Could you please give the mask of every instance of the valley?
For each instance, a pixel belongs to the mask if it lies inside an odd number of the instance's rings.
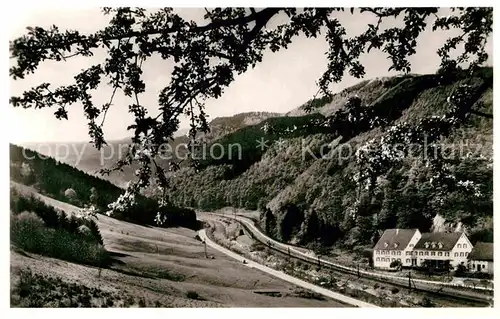
[[[338,307],[343,305],[335,300],[324,298],[320,300],[300,297],[307,294],[301,288],[277,279],[258,270],[250,268],[209,247],[208,252],[213,259],[205,258],[204,245],[196,237],[196,232],[185,228],[171,228],[165,229],[141,226],[117,220],[100,214],[97,221],[104,240],[104,246],[114,255],[115,263],[109,268],[99,269],[11,249],[11,281],[13,290],[21,278],[21,272],[29,269],[33,273],[94,289],[98,289],[116,295],[113,306],[126,306],[139,307],[142,299],[147,307]],[[12,186],[24,194],[33,194],[49,204],[61,209],[70,214],[79,210],[78,208],[38,194],[30,188],[12,182]],[[258,291],[278,291],[282,297],[266,296]],[[11,301],[14,305],[23,303],[23,298],[13,294]],[[99,305],[100,300],[94,301],[94,306]],[[51,306],[47,303],[39,306]]]
[[[449,190],[436,193],[433,188],[433,166],[420,155],[390,162],[370,177],[371,184],[363,186],[357,179],[360,175],[359,150],[378,151],[372,144],[392,137],[391,132],[446,114],[446,97],[462,83],[462,78],[441,79],[436,75],[409,75],[400,77],[373,79],[348,88],[326,100],[313,100],[286,114],[259,112],[243,113],[210,121],[211,131],[196,138],[206,146],[241,147],[241,156],[202,159],[192,168],[193,160],[182,162],[178,170],[166,173],[170,186],[163,195],[153,185],[140,194],[135,206],[123,208],[109,218],[110,204],[123,197],[124,188],[136,179],[138,163],[104,176],[97,175],[98,169],[110,167],[126,153],[131,140],[112,141],[100,151],[86,143],[50,144],[26,144],[24,148],[11,144],[11,187],[22,196],[34,196],[52,207],[73,215],[89,205],[97,208],[97,225],[103,241],[101,248],[111,257],[109,265],[99,267],[73,263],[67,258],[75,258],[75,251],[60,259],[11,246],[12,306],[219,307],[427,307],[488,306],[491,286],[488,280],[460,279],[472,283],[474,287],[448,287],[446,280],[453,281],[452,274],[426,278],[424,273],[414,273],[419,290],[407,293],[405,272],[377,271],[379,278],[374,275],[370,262],[373,246],[387,228],[417,228],[423,231],[463,231],[475,242],[492,242],[492,124],[489,118],[475,118],[453,129],[440,145],[459,152],[450,160],[443,161],[456,182]],[[484,68],[475,76],[473,105],[483,112],[492,112],[492,69]],[[385,123],[350,123],[350,112],[374,114]],[[22,226],[27,215],[17,210],[11,217]],[[174,148],[189,141],[184,134],[169,143]],[[441,287],[427,289],[426,279],[445,282]],[[59,302],[59,294],[67,290],[76,296]],[[166,169],[177,159],[160,160],[159,165]],[[358,264],[358,275],[343,271],[343,269]],[[478,185],[473,193],[462,185]],[[68,230],[81,235],[69,221]],[[159,205],[163,196],[169,200],[167,206]],[[45,230],[49,237],[60,230]],[[169,223],[160,226],[158,216]],[[258,141],[265,141],[264,147],[258,149]],[[311,104],[314,112],[304,112]],[[322,157],[325,146],[329,157]],[[63,253],[48,251],[51,256]],[[45,154],[36,153],[45,147]]]

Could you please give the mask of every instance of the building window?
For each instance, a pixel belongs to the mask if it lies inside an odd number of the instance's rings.
[[[401,251],[399,251],[398,250],[397,255],[401,255]]]
[[[380,261],[380,257],[376,257],[376,261]]]
[[[461,248],[461,244],[457,244],[457,248]]]
[[[410,263],[410,259],[406,259],[406,263]]]
[[[395,251],[391,251],[391,254],[394,255],[397,253]]]
[[[423,256],[423,251],[420,251],[419,254],[421,256]]]
[[[451,255],[449,254],[451,253],[447,252],[446,251],[445,256],[449,257]]]
[[[455,252],[454,256],[457,257],[458,257],[458,252]]]
[[[395,261],[397,259],[393,258],[392,257],[392,261]]]
[[[409,247],[414,247],[414,244],[410,244]]]
[[[442,252],[438,252],[438,256],[442,256]]]
[[[429,252],[427,250],[425,253],[425,256],[429,256]]]
[[[464,257],[464,252],[460,252],[460,257]]]
[[[435,256],[435,252],[433,250],[431,253],[431,256]]]
[[[470,254],[467,252],[465,252],[465,256],[468,256]]]
[[[483,270],[485,267],[484,263],[482,266]]]
[[[376,253],[378,255],[381,253],[377,250]]]
[[[463,248],[467,248],[467,244],[463,244]]]

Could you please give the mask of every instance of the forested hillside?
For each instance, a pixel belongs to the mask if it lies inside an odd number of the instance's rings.
[[[10,149],[10,176],[11,180],[25,185],[32,186],[42,194],[81,207],[92,204],[97,208],[99,212],[104,213],[109,210],[108,205],[116,200],[124,191],[108,181],[87,174],[72,166],[59,162],[52,158],[48,158],[36,152],[11,144]],[[164,213],[168,216],[167,221],[163,226],[179,226],[195,228],[197,225],[195,212],[189,209],[179,208],[171,205],[161,208],[155,199],[142,196],[137,199],[136,205],[113,216],[118,219],[124,220],[144,225],[155,225],[155,218],[158,212]]]
[[[201,171],[190,168],[182,168],[173,179],[170,191],[171,200],[177,204],[209,210],[230,206],[261,210],[261,226],[269,234],[281,240],[306,244],[317,240],[326,245],[339,244],[350,247],[373,244],[383,229],[394,227],[417,227],[422,231],[464,229],[473,240],[491,241],[493,231],[492,118],[476,114],[493,114],[492,68],[482,68],[472,76],[460,73],[444,76],[438,74],[424,75],[412,75],[364,81],[335,95],[331,99],[313,100],[284,117],[272,118],[256,125],[246,127],[216,140],[228,149],[236,143],[242,146],[242,157],[202,160]],[[466,98],[476,113],[458,122],[439,128],[446,131],[443,138],[422,135],[420,127],[430,127],[453,112],[449,98],[457,88],[467,88]],[[386,147],[399,145],[405,147],[405,156],[395,159],[388,157]],[[437,184],[436,165],[447,172],[447,183]],[[428,146],[422,147],[426,142],[440,154],[431,160]],[[375,154],[363,163],[359,156],[369,151]],[[270,147],[262,150],[257,146],[262,137]],[[419,141],[413,151],[407,149],[411,141]],[[368,174],[368,184],[360,183],[362,174]],[[313,114],[304,115],[309,108]]]

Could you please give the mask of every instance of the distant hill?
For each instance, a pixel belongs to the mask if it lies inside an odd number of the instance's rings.
[[[134,173],[137,167],[134,165],[130,167],[124,167],[123,172],[114,171],[108,175],[103,176],[98,173],[100,169],[112,167],[120,157],[125,155],[131,142],[130,137],[125,139],[108,141],[108,145],[103,146],[101,151],[98,151],[92,144],[83,142],[69,143],[58,143],[54,142],[42,143],[24,143],[22,146],[31,150],[37,151],[43,155],[50,156],[61,162],[75,167],[89,174],[98,176],[111,182],[119,187],[124,188],[128,181],[136,179]],[[206,134],[199,134],[198,138],[202,139],[207,142],[220,138],[237,130],[246,126],[256,124],[266,119],[276,117],[280,115],[279,113],[259,112],[247,112],[232,116],[215,118],[209,124],[210,132]],[[187,136],[189,129],[181,129],[174,134],[175,138],[170,144],[173,150],[179,145],[179,154],[182,158],[187,150],[183,145],[187,144],[189,140]],[[166,160],[159,160],[161,166],[168,167],[168,161]]]
[[[384,77],[374,78],[369,80],[365,80],[353,86],[346,88],[333,96],[332,99],[322,99],[311,100],[295,109],[292,110],[285,115],[288,116],[302,116],[307,114],[305,108],[308,104],[312,104],[315,109],[315,111],[326,116],[334,113],[343,107],[349,96],[356,94],[361,94],[363,97],[363,102],[366,104],[372,104],[377,98],[381,97],[381,93],[385,91],[389,88],[394,88],[410,78],[416,77],[416,75],[404,75],[406,76]]]

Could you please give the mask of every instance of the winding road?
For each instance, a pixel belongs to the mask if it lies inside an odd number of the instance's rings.
[[[333,299],[337,300],[356,307],[371,308],[378,308],[378,306],[352,298],[329,290],[312,284],[281,272],[250,260],[247,260],[243,257],[217,244],[208,238],[204,229],[199,231],[199,235],[202,240],[204,240],[207,245],[216,250],[243,263],[244,259],[247,266],[260,270],[283,280]]]

